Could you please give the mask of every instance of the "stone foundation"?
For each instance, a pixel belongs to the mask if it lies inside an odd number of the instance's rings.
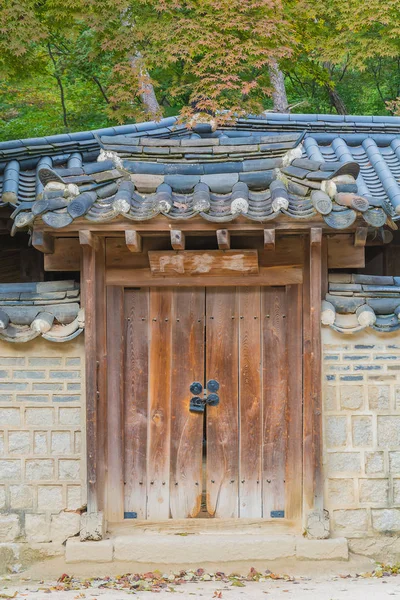
[[[38,338],[31,342],[22,344],[0,342],[0,543],[27,542],[32,546],[46,544],[62,548],[61,544],[71,535],[76,535],[80,529],[80,510],[86,503],[85,460],[84,337],[80,336],[70,343],[55,343]]]
[[[386,334],[367,332],[346,336],[323,327],[324,431],[325,507],[330,511],[332,534],[358,539],[385,536],[386,543],[391,543],[387,536],[400,536],[400,333]],[[352,541],[351,548],[362,553],[369,545]]]

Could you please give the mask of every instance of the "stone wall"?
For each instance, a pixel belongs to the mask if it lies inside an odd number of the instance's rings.
[[[330,512],[333,534],[356,538],[400,533],[400,333],[384,334],[364,332],[348,337],[324,327],[322,333],[323,346],[324,438],[325,506]]]
[[[75,535],[79,530],[79,508],[86,503],[85,475],[84,388],[84,339],[83,335],[68,343],[51,343],[41,338],[25,344],[0,343],[0,542],[27,541],[31,544],[60,544],[70,535]]]

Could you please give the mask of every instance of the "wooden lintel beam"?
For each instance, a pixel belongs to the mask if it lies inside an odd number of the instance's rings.
[[[135,230],[126,230],[125,233],[125,237],[126,245],[130,252],[138,253],[142,252],[142,236]]]
[[[185,234],[180,230],[171,230],[170,233],[171,245],[174,250],[184,250],[185,248]]]
[[[275,244],[276,238],[275,233],[275,229],[264,229],[264,249],[274,251],[275,249]]]
[[[354,240],[354,246],[365,246],[366,244],[368,229],[367,227],[358,227],[356,230]]]
[[[88,246],[92,248],[94,250],[98,250],[99,246],[99,240],[97,236],[90,231],[86,230],[81,230],[83,231],[79,231],[79,242],[81,246]]]
[[[322,243],[322,228],[314,228],[314,227],[310,229],[310,242],[311,246],[321,245]]]
[[[32,246],[41,252],[45,254],[54,254],[54,238],[50,234],[39,231],[33,231],[32,236]]]
[[[222,229],[216,231],[218,247],[222,250],[229,250],[231,246],[230,243],[230,232],[226,229]]]

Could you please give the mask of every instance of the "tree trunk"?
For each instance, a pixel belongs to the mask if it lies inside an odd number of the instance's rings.
[[[273,103],[274,112],[285,113],[289,112],[289,107],[286,92],[283,72],[280,70],[277,60],[272,60],[268,68],[270,79],[274,91],[272,92]]]
[[[326,86],[330,101],[333,107],[334,107],[338,114],[342,115],[346,115],[347,114],[347,110],[345,105],[342,99],[336,90],[328,85]]]
[[[146,109],[146,112],[154,118],[159,117],[161,113],[161,109],[155,94],[154,88],[148,73],[144,68],[142,63],[142,59],[139,53],[135,56],[129,57],[129,61],[132,68],[138,71],[139,77],[141,81],[141,87],[140,94],[141,100]]]
[[[332,106],[334,107],[338,114],[344,115],[348,113],[345,105],[342,99],[337,91],[334,86],[329,84],[331,83],[326,83],[325,86]],[[323,66],[329,75],[332,85],[333,83],[333,72],[335,67],[329,62],[324,62]]]

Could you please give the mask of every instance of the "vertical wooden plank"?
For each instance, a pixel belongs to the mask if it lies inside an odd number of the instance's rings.
[[[207,496],[207,509],[210,515],[221,518],[232,518],[238,516],[238,465],[239,459],[238,436],[238,313],[236,287],[213,288],[206,289],[206,380],[215,379],[221,384],[218,393],[220,400],[219,406],[207,407],[206,421],[207,425],[207,459],[206,474]]]
[[[107,350],[106,327],[106,297],[105,274],[105,239],[99,239],[99,246],[96,252],[95,263],[95,285],[96,289],[95,300],[95,314],[97,358],[97,415],[98,424],[97,427],[97,487],[98,509],[103,510],[106,505],[106,481],[108,421],[107,418]],[[111,436],[115,432],[110,432]]]
[[[169,495],[170,485],[170,443],[171,421],[171,382],[172,320],[174,316],[172,312],[172,298],[173,292],[171,288],[152,288],[150,292],[150,340],[149,363],[149,402],[147,472],[147,518],[163,520],[170,517]]]
[[[262,512],[261,492],[262,488],[261,462],[262,434],[261,352],[261,325],[260,312],[261,292],[260,287],[244,287],[238,288],[239,304],[239,409],[240,413],[239,438],[239,516],[245,518],[261,518]]]
[[[125,320],[125,366],[124,389],[124,429],[125,433],[124,454],[125,512],[137,512],[137,519],[146,519],[147,511],[147,437],[148,415],[148,366],[149,338],[149,288],[125,290],[124,306]]]
[[[303,345],[302,334],[302,290],[300,285],[294,285],[286,287],[287,301],[287,342],[288,364],[287,372],[288,388],[288,435],[286,467],[286,497],[285,518],[296,521],[302,517],[302,468],[303,454],[302,423],[303,394],[302,359],[302,349]]]
[[[86,319],[85,328],[85,370],[86,392],[86,432],[88,496],[87,509],[89,513],[97,512],[98,508],[97,483],[97,364],[96,331],[96,321],[95,250],[89,246],[85,244],[82,248],[82,304],[85,310]]]
[[[123,449],[124,445],[123,432],[123,393],[124,359],[124,308],[123,304],[124,296],[123,288],[118,286],[108,286],[107,291],[107,417],[108,429],[107,452],[107,520],[111,522],[118,522],[124,519],[124,494]]]
[[[322,238],[321,253],[321,295],[323,299],[328,292],[328,242],[327,237],[325,234]]]
[[[273,287],[262,289],[263,349],[263,517],[267,520],[271,519],[271,511],[284,510],[285,506],[285,490],[287,439],[287,409],[288,399],[287,376],[288,369],[287,352],[287,321],[286,291],[284,287]]]
[[[309,247],[306,252],[306,256],[304,272],[303,317],[303,370],[304,376],[303,449],[303,484],[304,514],[313,509],[323,509],[322,455],[322,417],[321,398],[322,394],[321,369],[321,326],[320,322],[321,300],[321,243],[314,243],[318,236],[313,236],[311,231]]]
[[[204,383],[204,330],[205,308],[205,288],[182,289],[176,288],[173,293],[174,313],[172,328],[172,369],[171,392],[171,438],[170,505],[171,517],[175,519],[198,516],[201,506],[202,484],[203,427],[204,417],[202,413],[195,413],[188,411],[191,396],[190,385],[194,382]]]

